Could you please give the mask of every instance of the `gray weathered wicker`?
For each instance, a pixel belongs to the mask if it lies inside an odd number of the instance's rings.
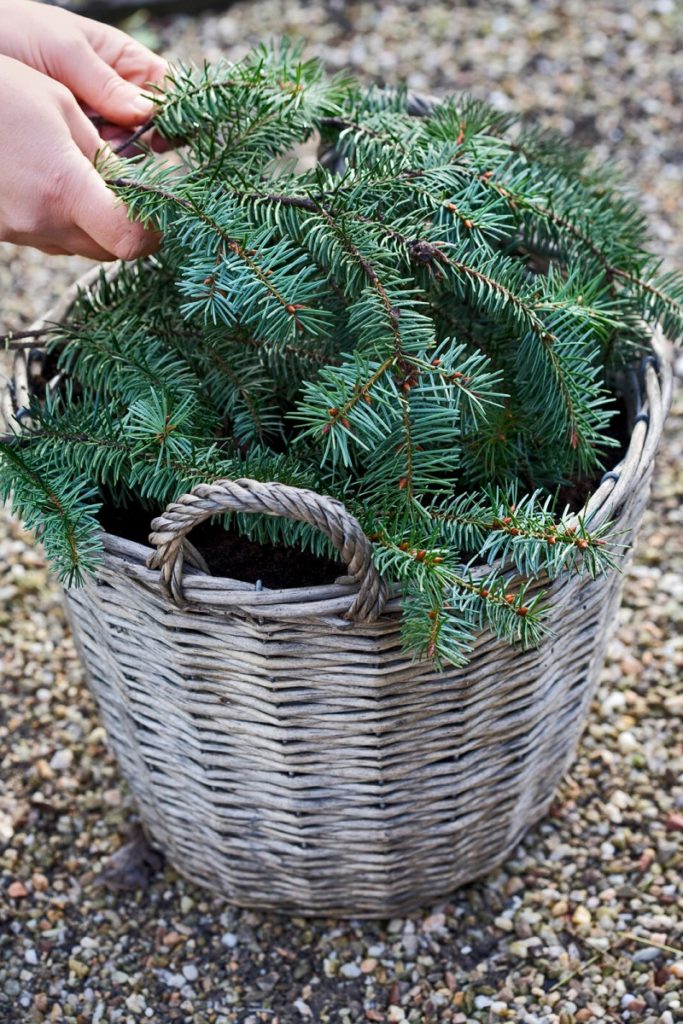
[[[370,561],[370,547],[356,520],[336,500],[284,485],[229,480],[196,488],[173,504],[153,524],[151,548],[105,534],[106,557],[94,583],[65,595],[71,623],[111,745],[136,799],[147,832],[180,872],[243,905],[312,914],[377,917],[400,913],[440,897],[495,867],[512,852],[525,831],[547,811],[558,783],[572,759],[601,666],[621,587],[620,574],[557,581],[549,586],[551,638],[538,650],[520,651],[483,632],[469,667],[439,673],[404,656],[399,640],[399,599],[380,581]],[[331,538],[348,567],[348,576],[331,585],[277,591],[183,567],[184,539],[196,523],[227,509],[288,516],[315,524]],[[595,524],[612,519],[628,544],[641,520],[672,382],[666,359],[650,358],[625,382],[633,430],[625,457],[604,479],[584,509]],[[28,355],[18,354],[12,404],[22,403],[29,385]],[[64,317],[70,296],[47,319]]]

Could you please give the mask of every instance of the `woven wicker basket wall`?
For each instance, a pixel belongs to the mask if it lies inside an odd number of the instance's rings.
[[[106,560],[94,583],[65,595],[72,626],[108,736],[150,836],[179,871],[239,904],[309,914],[380,916],[397,914],[438,898],[495,867],[511,853],[525,831],[547,811],[557,785],[572,759],[598,676],[620,596],[621,575],[555,582],[549,589],[553,637],[538,650],[522,652],[482,633],[469,667],[439,674],[405,657],[399,645],[399,600],[385,589],[370,565],[368,544],[357,523],[337,501],[285,486],[230,481],[194,489],[154,522],[153,549],[105,534]],[[299,590],[271,591],[232,579],[216,579],[183,564],[187,535],[194,524],[227,507],[287,514],[316,523],[333,538],[350,570],[343,582]],[[622,462],[607,474],[586,508],[595,523],[611,519],[629,544],[641,520],[671,387],[667,360],[651,358],[625,382],[633,426],[628,450]],[[4,404],[16,410],[30,388],[30,355],[17,356],[12,389]],[[65,316],[70,295],[46,319]]]

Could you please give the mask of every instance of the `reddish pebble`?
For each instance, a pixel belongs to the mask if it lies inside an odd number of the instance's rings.
[[[666,826],[667,830],[674,831],[683,832],[683,814],[671,812],[666,819]]]
[[[644,873],[650,868],[655,858],[655,852],[649,848],[644,851],[640,858],[638,866],[639,871]]]
[[[12,899],[20,899],[25,897],[28,895],[28,891],[25,885],[20,881],[14,881],[9,886],[7,890],[8,896]]]

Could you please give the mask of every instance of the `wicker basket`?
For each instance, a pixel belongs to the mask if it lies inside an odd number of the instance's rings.
[[[65,596],[73,630],[110,741],[150,837],[179,871],[241,905],[315,914],[367,917],[398,914],[435,899],[494,868],[512,852],[525,831],[547,811],[558,783],[572,759],[597,680],[620,595],[621,574],[557,581],[549,586],[551,638],[538,649],[522,652],[483,632],[468,668],[437,673],[402,653],[399,636],[400,601],[378,578],[370,559],[370,546],[355,519],[335,500],[292,487],[239,480],[198,487],[174,503],[153,523],[152,549],[105,533],[105,561],[94,582]],[[348,576],[331,585],[277,591],[183,567],[187,535],[200,521],[226,509],[287,516],[313,523],[331,538],[348,567]],[[625,381],[632,431],[626,457],[605,477],[584,510],[595,524],[612,519],[626,544],[632,540],[647,501],[654,456],[670,398],[671,378],[667,360],[650,358]],[[4,408],[22,405],[31,386],[31,353],[19,352]],[[47,320],[64,317],[74,296],[68,295]]]

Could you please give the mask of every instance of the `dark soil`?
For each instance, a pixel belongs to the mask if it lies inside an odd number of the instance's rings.
[[[231,578],[253,583],[260,580],[266,588],[278,589],[329,584],[346,570],[341,562],[317,557],[308,552],[269,544],[263,545],[239,535],[234,529],[225,530],[220,524],[205,522],[192,531],[189,539],[206,560],[214,576]],[[142,544],[148,544],[149,524],[158,512],[138,506],[130,505],[124,509],[109,507],[103,508],[99,516],[100,522],[108,532]]]
[[[316,557],[309,552],[269,544],[263,545],[240,536],[233,530],[226,531],[220,525],[204,524],[192,533],[191,540],[205,558],[214,576],[223,576],[254,583],[261,579],[264,586],[273,589],[329,584],[345,572],[345,567],[338,561]]]

